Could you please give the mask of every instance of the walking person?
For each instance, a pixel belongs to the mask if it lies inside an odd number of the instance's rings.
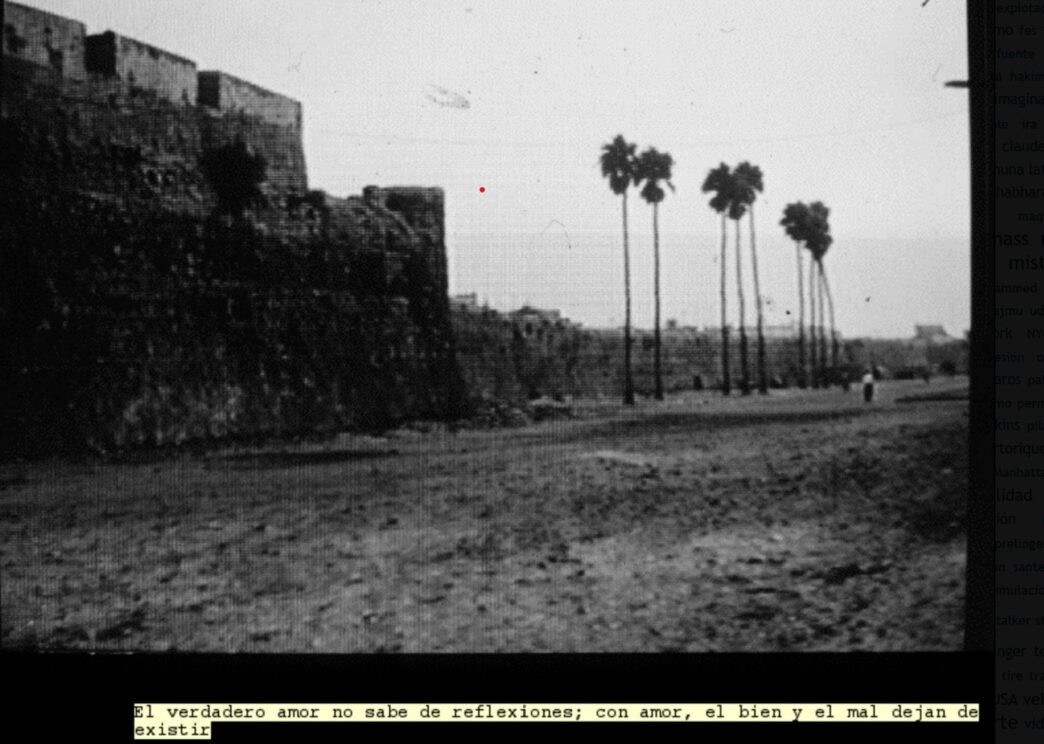
[[[872,370],[868,368],[862,378],[863,392],[864,401],[867,403],[871,403],[874,397],[875,377]]]

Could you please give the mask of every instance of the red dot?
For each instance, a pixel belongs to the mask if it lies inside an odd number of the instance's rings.
[[[486,190],[484,186],[482,187],[480,187],[479,190],[480,193],[484,193]]]

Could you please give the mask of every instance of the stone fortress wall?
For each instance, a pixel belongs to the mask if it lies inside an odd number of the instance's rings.
[[[201,151],[240,139],[267,161],[266,196],[278,201],[290,194],[303,196],[308,189],[302,138],[302,109],[299,102],[219,71],[199,72],[194,61],[112,31],[88,35],[84,24],[15,3],[6,2],[2,53],[8,63],[26,62],[36,79],[57,90],[47,103],[64,112],[74,109],[81,120],[111,119],[94,134],[119,137],[121,146],[141,149],[145,161],[151,160],[153,173],[143,166],[143,177],[150,180],[144,186],[159,189],[172,186],[176,170],[196,169]],[[142,133],[136,133],[132,112],[148,118],[165,117],[171,125],[158,130],[145,124]],[[105,107],[123,116],[121,122],[104,112]]]
[[[300,103],[294,100],[272,92],[226,73],[218,71],[205,71],[199,73],[199,91],[198,102],[202,105],[208,106],[222,113],[242,113],[248,116],[256,116],[265,121],[300,132],[302,125],[302,111]]]
[[[4,17],[3,52],[5,57],[17,58],[50,69],[67,78],[81,80],[86,77],[85,54],[86,29],[82,23],[11,2],[4,2]]]
[[[139,41],[108,31],[86,37],[86,65],[88,72],[104,76],[109,76],[124,82],[129,87],[150,91],[176,104],[193,105],[198,101],[197,65],[192,61]]]
[[[357,427],[383,427],[408,418],[446,418],[462,411],[464,393],[455,357],[446,286],[443,194],[440,188],[368,187],[364,195],[337,198],[309,188],[301,135],[301,104],[221,72],[199,72],[193,61],[111,31],[88,36],[82,23],[5,2],[0,149],[0,245],[0,334],[12,341],[0,356],[0,418],[10,423],[0,434],[0,457],[90,448],[106,451],[213,439],[295,435]],[[265,160],[264,200],[239,217],[223,214],[201,162],[207,153],[237,142]]]
[[[5,2],[3,56],[50,68],[65,78],[84,81],[89,73],[117,78],[132,87],[150,91],[175,103],[190,105],[204,105],[224,113],[235,112],[301,131],[302,111],[299,102],[220,71],[197,71],[196,62],[157,47],[111,31],[88,35],[83,23],[12,2]]]

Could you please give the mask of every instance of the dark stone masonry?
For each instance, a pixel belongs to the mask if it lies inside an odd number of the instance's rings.
[[[81,23],[5,2],[0,153],[0,402],[0,457],[94,449],[102,452],[218,439],[297,435],[351,428],[381,428],[409,418],[452,418],[464,412],[466,395],[455,359],[446,284],[443,192],[436,188],[367,188],[365,196],[340,199],[308,188],[301,136],[301,104],[221,72],[197,72],[194,62],[110,31],[89,37]],[[219,200],[212,162],[237,168],[232,156],[254,163],[261,176],[239,203]]]

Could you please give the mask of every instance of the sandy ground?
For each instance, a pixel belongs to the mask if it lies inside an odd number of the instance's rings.
[[[282,652],[707,651],[957,650],[962,646],[965,561],[968,426],[967,379],[883,383],[874,405],[864,405],[858,391],[774,391],[768,398],[691,393],[626,409],[614,402],[577,404],[575,418],[491,431],[398,430],[381,437],[343,435],[334,441],[245,448],[124,463],[61,460],[0,464],[0,596],[3,648]]]

